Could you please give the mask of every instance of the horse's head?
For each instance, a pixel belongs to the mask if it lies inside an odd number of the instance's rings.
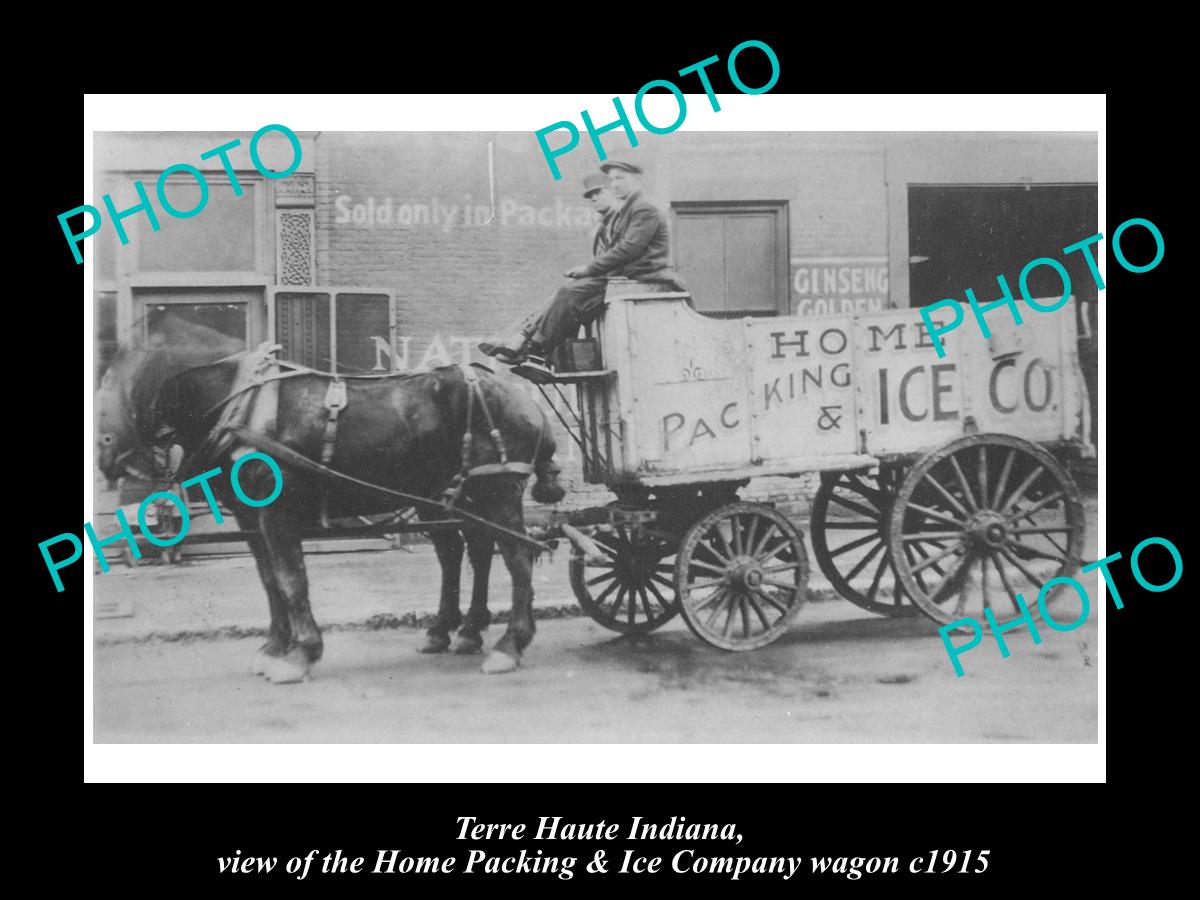
[[[132,396],[132,387],[138,382],[138,373],[144,368],[149,351],[145,348],[121,347],[103,375],[96,399],[96,457],[98,467],[113,487],[116,479],[127,471],[152,471],[153,462],[148,445],[140,438]]]
[[[202,366],[244,348],[243,343],[205,327],[164,317],[156,323],[156,335],[140,345],[122,345],[103,376],[96,398],[96,464],[111,484],[123,474],[131,473],[146,478],[161,475],[155,448],[166,440],[168,428],[160,409],[159,393],[172,377],[196,366]]]

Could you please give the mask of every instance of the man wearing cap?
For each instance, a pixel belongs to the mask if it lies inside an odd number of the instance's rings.
[[[667,282],[674,290],[686,290],[684,283],[669,267],[669,240],[667,219],[657,207],[645,200],[640,190],[641,167],[624,161],[608,160],[599,167],[609,176],[609,188],[621,205],[611,215],[603,248],[590,263],[573,267],[563,274],[572,281],[559,288],[545,310],[527,320],[522,332],[504,340],[486,341],[478,345],[483,352],[507,364],[521,363],[531,356],[543,359],[564,340],[576,333],[580,325],[590,322],[602,307],[608,277],[624,277],[647,281]],[[594,250],[598,250],[604,223],[594,243]],[[585,179],[585,196],[592,192]]]
[[[585,177],[583,195],[601,215],[601,220],[593,235],[593,258],[598,257],[610,248],[612,236],[612,224],[616,211],[621,205],[609,190],[609,179],[605,174],[593,173]]]

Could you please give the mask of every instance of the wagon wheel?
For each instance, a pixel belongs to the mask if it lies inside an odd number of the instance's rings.
[[[814,499],[811,516],[811,538],[818,565],[838,594],[863,609],[890,617],[908,617],[920,612],[898,580],[888,541],[888,530],[893,504],[906,470],[900,465],[889,465],[872,472],[845,472],[823,473],[820,487]]]
[[[942,624],[970,616],[987,628],[984,610],[990,608],[998,624],[1021,616],[1016,597],[1019,593],[1033,616],[1038,617],[1038,591],[1050,579],[1071,574],[1078,569],[1084,533],[1084,516],[1079,490],[1066,470],[1043,448],[1019,438],[994,433],[963,436],[922,459],[905,477],[892,511],[889,544],[901,584],[920,608]],[[1047,607],[1066,585],[1058,584],[1046,596]]]
[[[686,535],[675,563],[675,581],[684,618],[694,634],[709,643],[726,650],[749,650],[768,644],[787,630],[790,621],[804,600],[809,567],[802,536],[786,517],[767,506],[748,503],[734,503],[716,509],[695,523]]]
[[[607,559],[598,565],[586,565],[583,558],[573,554],[569,568],[571,585],[581,608],[596,621],[607,628],[626,634],[644,634],[656,629],[674,616],[679,609],[672,580],[676,542],[660,534],[641,529],[637,535],[625,525],[618,525],[610,532],[597,532],[590,535]]]

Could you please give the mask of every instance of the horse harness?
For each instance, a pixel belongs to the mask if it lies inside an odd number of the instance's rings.
[[[241,360],[232,391],[203,415],[204,420],[219,410],[222,415],[193,458],[202,463],[233,448],[235,443],[245,443],[284,462],[327,480],[341,481],[383,495],[403,500],[408,504],[454,514],[542,550],[543,544],[455,507],[469,479],[497,475],[530,476],[535,470],[533,463],[509,460],[504,440],[488,407],[477,371],[471,366],[460,366],[467,385],[466,423],[462,441],[461,466],[449,485],[440,493],[440,500],[410,494],[368,482],[330,468],[336,452],[341,412],[349,405],[346,378],[274,358],[281,346],[265,342]],[[276,430],[279,381],[302,375],[317,375],[330,380],[323,404],[327,412],[319,464],[270,436]],[[474,437],[472,429],[476,406],[483,412],[499,462],[471,466]],[[321,491],[321,521],[328,528],[327,491]],[[349,378],[376,380],[395,376],[389,375],[362,375]],[[546,426],[544,421],[533,456],[540,450]]]

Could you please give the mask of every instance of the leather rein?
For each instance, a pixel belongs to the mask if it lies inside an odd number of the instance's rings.
[[[254,367],[245,384],[238,385],[203,414],[201,422],[223,410],[220,421],[211,429],[206,439],[181,467],[177,480],[184,481],[183,471],[202,464],[219,450],[229,449],[230,444],[239,441],[294,467],[326,480],[344,483],[364,491],[405,501],[406,505],[458,516],[483,528],[541,551],[548,549],[546,544],[456,507],[467,481],[472,478],[499,475],[530,476],[535,470],[533,463],[508,460],[505,445],[485,400],[477,373],[467,366],[461,366],[468,387],[466,424],[462,440],[461,468],[439,499],[406,493],[359,479],[329,467],[337,439],[338,414],[347,404],[345,380],[380,380],[409,377],[395,374],[341,376],[273,358],[276,347],[265,343],[256,350],[252,359]],[[324,403],[330,415],[326,425],[321,462],[312,460],[268,435],[253,430],[235,419],[254,398],[250,398],[240,411],[231,409],[230,404],[267,384],[301,375],[317,375],[331,383]],[[489,434],[501,462],[470,466],[470,457],[474,436],[472,430],[473,409],[477,406],[482,410],[489,428]],[[161,431],[150,446],[159,446],[163,440],[173,440],[174,431]],[[545,418],[534,453],[535,460],[545,434]],[[215,365],[231,360],[239,354],[208,364]]]

